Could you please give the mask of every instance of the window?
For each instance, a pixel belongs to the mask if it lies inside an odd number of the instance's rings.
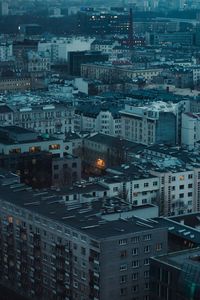
[[[127,288],[121,288],[120,290],[120,294],[121,296],[125,296],[127,293]]]
[[[144,183],[144,187],[148,187],[149,185],[148,181],[147,183]]]
[[[188,174],[188,179],[192,179],[193,178],[193,174]]]
[[[11,225],[13,222],[13,217],[12,216],[8,216],[8,221]]]
[[[126,245],[127,243],[127,239],[123,239],[119,240],[119,245]]]
[[[81,279],[86,280],[86,274],[83,270],[81,273]]]
[[[81,235],[81,240],[85,242],[86,240],[87,242],[87,237],[83,235]]]
[[[78,234],[75,232],[73,232],[73,237],[78,238]]]
[[[179,198],[184,198],[184,193],[180,193],[182,194],[179,194]]]
[[[138,280],[139,276],[139,274],[140,273],[136,272],[132,274],[132,279],[133,281]]]
[[[113,187],[113,192],[117,192],[118,191],[118,187]]]
[[[127,280],[127,275],[124,275],[120,276],[120,283],[125,283]]]
[[[59,169],[59,165],[54,165],[54,170],[58,170]]]
[[[120,267],[120,271],[124,271],[127,270],[127,264],[122,264]]]
[[[176,179],[176,177],[174,176],[170,179],[173,181],[177,180]]]
[[[149,270],[148,270],[144,272],[144,278],[149,278]]]
[[[81,253],[82,255],[86,255],[86,249],[83,247],[81,247]]]
[[[145,284],[145,290],[149,290],[149,283],[147,281]]]
[[[157,243],[156,246],[156,251],[161,251],[162,249],[162,243]]]
[[[134,236],[136,237],[132,237],[131,240],[132,243],[139,243],[140,237],[138,236]]]
[[[139,286],[138,285],[134,285],[132,288],[132,292],[138,292],[139,288]]]
[[[134,260],[136,261],[132,261],[132,268],[138,268],[139,266],[139,260]]]
[[[10,155],[11,154],[14,153],[21,153],[21,148],[16,148],[9,150]]]
[[[149,253],[150,251],[150,246],[148,245],[144,247],[144,253]]]
[[[180,185],[179,188],[179,189],[183,190],[184,189],[184,185]]]
[[[127,257],[127,252],[128,251],[124,250],[120,252],[120,257],[123,258]]]
[[[192,197],[193,193],[192,192],[188,192],[188,197]]]
[[[39,152],[41,151],[41,147],[37,146],[31,146],[33,147],[29,147],[29,151],[30,153]]]
[[[144,260],[144,265],[149,265],[149,259],[147,258],[145,259]]]
[[[156,180],[154,183],[153,181],[153,186],[157,186],[158,184],[158,182]]]
[[[78,288],[78,282],[74,281],[73,286],[75,287],[73,288]]]
[[[134,184],[134,189],[139,188],[139,184]]]
[[[184,175],[180,175],[182,176],[179,176],[179,180],[181,181],[185,179]]]
[[[192,188],[193,186],[193,184],[188,184],[188,188]]]
[[[72,163],[72,168],[76,168],[77,167],[77,163],[75,162]]]
[[[51,144],[53,145],[49,145],[49,150],[59,150],[60,148],[60,144]]]
[[[146,241],[151,240],[151,236],[152,238],[151,234],[148,234],[143,236],[143,240]]]
[[[132,255],[138,255],[138,248],[134,248],[133,250],[132,248]]]

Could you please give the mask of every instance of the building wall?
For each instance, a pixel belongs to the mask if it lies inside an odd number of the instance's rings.
[[[149,258],[159,253],[160,254],[166,251],[167,243],[167,237],[163,230],[159,230],[156,232],[150,229],[148,232],[136,233],[134,235],[124,236],[123,240],[111,239],[102,243],[102,253],[100,260],[101,271],[104,276],[100,277],[100,283],[101,287],[100,294],[100,299],[108,300],[112,298],[117,299],[117,300],[122,298],[129,299],[138,298],[139,300],[148,299],[149,293]],[[160,251],[156,250],[158,244],[162,244]],[[149,241],[144,239],[149,238]],[[165,237],[166,241],[163,241]]]
[[[75,157],[71,156],[68,155],[63,158],[56,159],[52,161],[52,185],[60,187],[65,186],[72,186],[76,181],[80,181],[81,179],[81,162],[80,158]]]
[[[196,145],[196,141],[197,143],[200,139],[200,120],[199,116],[195,115],[196,114],[191,115],[187,114],[182,114],[182,120],[181,137],[181,141],[182,145],[188,147],[189,150],[193,150]]]
[[[11,78],[9,79],[1,79],[0,82],[0,91],[4,92],[7,91],[23,91],[30,90],[31,88],[31,79],[29,78]]]
[[[176,117],[174,113],[170,113],[160,112],[159,115],[159,119],[157,120],[156,129],[155,136],[156,134],[156,140],[155,142],[159,144],[160,143],[172,144],[172,145],[176,144]]]
[[[14,119],[14,123],[19,126],[29,129],[33,129],[40,133],[44,133],[53,134],[57,132],[65,133],[74,130],[74,120],[73,113],[74,109],[72,107],[59,105],[45,105],[43,106],[28,107],[30,108],[22,107],[15,111]]]
[[[52,154],[57,155],[61,157],[63,157],[63,153],[66,152],[65,148],[65,144],[62,140],[58,140],[54,139],[56,140],[48,140],[44,141],[36,140],[24,142],[19,142],[7,144],[1,142],[0,145],[0,153],[7,155],[11,153],[21,153],[28,152],[32,153],[36,152],[45,151],[51,152]]]
[[[122,137],[131,141],[149,145],[157,143],[162,143],[175,144],[176,140],[176,117],[174,113],[170,112],[157,111],[149,110],[145,108],[139,108],[130,106],[126,106],[125,110],[121,112],[121,116],[122,128],[121,133],[122,131]]]
[[[167,253],[167,229],[152,229],[149,227],[137,232],[121,234],[121,233],[103,239],[89,235],[85,230],[79,230],[68,225],[54,220],[38,214],[26,208],[22,208],[12,203],[3,201],[1,197],[0,204],[2,208],[0,212],[0,245],[0,266],[1,270],[0,277],[0,281],[21,294],[32,299],[55,299],[55,295],[61,299],[73,298],[82,299],[91,299],[110,300],[112,297],[117,300],[124,296],[128,299],[132,299],[134,294],[139,300],[148,299],[149,291],[149,258],[154,255]]]

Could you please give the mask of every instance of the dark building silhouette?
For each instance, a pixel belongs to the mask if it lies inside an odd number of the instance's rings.
[[[85,63],[96,62],[104,62],[108,60],[108,56],[107,54],[103,54],[99,51],[72,51],[74,52],[69,52],[69,71],[70,75],[76,76],[80,76],[81,74],[81,64]]]

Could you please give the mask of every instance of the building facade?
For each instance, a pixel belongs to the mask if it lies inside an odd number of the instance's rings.
[[[146,145],[163,143],[166,144],[176,144],[176,117],[175,113],[172,108],[169,110],[162,109],[161,107],[155,105],[155,107],[137,107],[126,105],[125,110],[121,111],[121,133],[122,137],[131,141],[141,143]]]
[[[1,271],[0,282],[13,289],[23,296],[24,295],[30,299],[59,299],[63,300],[75,298],[87,300],[91,299],[108,300],[112,297],[117,300],[123,297],[130,300],[134,297],[140,300],[149,299],[149,258],[158,254],[164,254],[167,250],[167,229],[155,227],[153,222],[149,222],[139,218],[134,218],[127,220],[122,219],[111,221],[103,220],[97,217],[96,221],[88,216],[88,208],[80,207],[73,211],[74,216],[72,218],[72,211],[67,208],[66,197],[62,193],[55,198],[52,194],[29,191],[18,183],[11,183],[12,188],[1,184],[1,210],[0,214],[1,222],[0,238],[1,244],[0,266]]]

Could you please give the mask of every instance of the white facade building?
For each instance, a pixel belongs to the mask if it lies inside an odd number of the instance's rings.
[[[176,140],[176,117],[175,106],[172,104],[167,104],[163,102],[155,102],[147,106],[141,107],[137,107],[129,105],[125,105],[125,110],[121,111],[121,132],[122,138],[135,142],[141,143],[147,145],[158,143],[163,143],[174,144]]]
[[[52,62],[56,62],[60,61],[67,62],[68,60],[68,53],[71,51],[81,51],[90,50],[91,44],[92,43],[94,39],[92,38],[76,37],[72,37],[74,38],[52,38],[52,40],[48,41],[40,41],[38,45],[38,53],[42,53],[46,56],[50,57],[50,58]]]
[[[74,130],[74,108],[70,106],[55,103],[50,105],[35,105],[28,107],[20,107],[16,109],[15,108],[14,123],[16,125],[28,129],[32,129],[40,133],[44,133],[53,134],[59,132],[66,133]]]
[[[75,113],[75,121],[74,127],[76,132],[84,131],[95,132],[99,132],[107,135],[116,136],[120,136],[121,134],[121,118],[120,114],[116,111],[114,111],[107,109],[103,109],[91,111],[88,110],[88,112],[84,110],[85,111],[79,110],[77,109]]]
[[[137,176],[133,176],[129,179],[128,175],[126,179],[117,175],[110,179],[104,179],[103,185],[109,188],[108,195],[111,197],[118,197],[122,198],[126,202],[131,204],[135,206],[139,206],[149,204],[156,204],[159,192],[159,178],[155,176],[150,175],[143,175],[139,174]]]
[[[160,202],[160,207],[161,213],[166,216],[171,215],[176,215],[198,211],[200,207],[199,205],[200,201],[200,178],[198,174],[200,174],[200,168],[195,168],[192,170],[188,170],[186,169],[181,171],[181,169],[173,172],[168,171],[164,172],[160,171],[152,171],[152,174],[160,178],[160,192],[159,196]]]
[[[100,51],[104,53],[111,54],[113,49],[115,46],[119,46],[120,45],[117,41],[101,40],[95,40],[91,45],[91,50],[96,51]]]
[[[49,72],[50,70],[50,59],[47,57],[43,57],[45,56],[40,55],[36,52],[31,51],[31,52],[28,53],[28,72],[35,73],[40,73]]]
[[[187,146],[188,149],[191,150],[195,148],[196,144],[196,143],[200,141],[200,114],[188,113],[183,113],[182,115],[182,119],[181,138],[181,142],[183,146]]]

